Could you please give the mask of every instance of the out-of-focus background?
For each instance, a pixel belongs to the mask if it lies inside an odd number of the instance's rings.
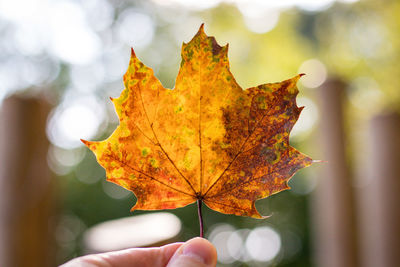
[[[78,139],[103,140],[117,127],[117,118],[109,97],[118,97],[123,88],[122,77],[128,65],[131,46],[145,64],[153,69],[165,87],[172,88],[179,68],[181,44],[190,40],[204,21],[207,35],[214,35],[221,46],[228,43],[231,70],[242,88],[288,79],[299,73],[307,73],[299,82],[298,104],[305,108],[291,135],[291,145],[316,159],[325,161],[298,172],[290,182],[292,189],[259,201],[256,206],[264,215],[274,215],[266,221],[220,214],[205,208],[206,237],[218,248],[219,266],[313,266],[336,267],[377,266],[388,267],[400,266],[400,78],[400,2],[395,0],[376,1],[370,0],[268,0],[153,0],[149,1],[97,0],[1,0],[0,8],[0,266],[56,266],[82,254],[136,246],[150,246],[186,240],[198,235],[197,211],[195,205],[166,212],[129,212],[136,200],[133,194],[105,180],[105,173],[88,149]]]

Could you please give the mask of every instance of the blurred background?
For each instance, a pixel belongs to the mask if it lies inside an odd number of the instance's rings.
[[[198,235],[197,206],[192,205],[165,213],[129,211],[135,202],[134,194],[105,180],[105,173],[92,154],[78,139],[103,140],[117,127],[118,120],[109,97],[118,97],[123,88],[122,76],[128,67],[131,46],[143,63],[152,68],[165,87],[173,89],[180,62],[180,49],[182,42],[189,42],[204,21],[206,34],[215,36],[220,46],[228,43],[231,70],[242,88],[288,79],[299,73],[307,73],[299,82],[298,104],[305,107],[291,134],[291,145],[313,158],[325,161],[298,172],[290,182],[291,189],[257,202],[257,207],[263,215],[274,215],[266,221],[220,214],[205,208],[205,235],[218,248],[219,266],[350,266],[400,266],[400,117],[400,2],[395,0],[287,0],[283,1],[241,0],[153,0],[149,1],[97,0],[0,0],[0,266],[55,266],[80,255],[132,246],[149,246],[187,240]]]

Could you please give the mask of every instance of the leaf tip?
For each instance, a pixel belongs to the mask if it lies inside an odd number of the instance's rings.
[[[196,36],[201,35],[205,35],[204,27],[204,23],[202,23],[199,28],[198,32],[197,32]]]
[[[89,147],[90,143],[91,142],[83,139],[80,139],[80,141],[84,144]]]
[[[259,219],[266,219],[270,218],[273,214],[272,212],[270,215],[262,215],[257,211],[252,215],[251,216],[252,218]]]
[[[261,215],[261,217],[260,219],[266,219],[270,218],[273,214],[271,212],[271,215],[265,215],[267,216]]]
[[[131,46],[131,57],[136,57],[136,55],[133,48]]]
[[[82,139],[80,139],[82,143],[88,147],[88,148],[94,152],[97,148],[97,146],[98,142],[89,141]]]
[[[225,56],[226,58],[228,53],[229,47],[229,43],[226,43],[222,48],[224,58]]]
[[[204,24],[203,22],[200,26],[199,31],[203,31],[204,33]]]
[[[303,73],[301,73],[300,72],[299,77],[305,76],[307,74]]]

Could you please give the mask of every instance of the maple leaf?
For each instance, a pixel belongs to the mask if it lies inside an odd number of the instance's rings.
[[[189,43],[183,43],[181,65],[174,89],[166,89],[154,75],[153,70],[142,63],[132,51],[129,67],[124,77],[125,88],[118,99],[112,99],[119,118],[119,125],[111,136],[104,141],[96,142],[82,140],[95,154],[99,163],[105,168],[108,180],[117,184],[133,192],[137,198],[136,204],[132,209],[151,210],[181,208],[196,201],[204,202],[209,208],[222,213],[262,218],[255,207],[255,201],[288,188],[288,181],[297,170],[312,164],[312,160],[289,145],[289,133],[297,120],[303,107],[297,107],[295,98],[298,93],[296,83],[301,75],[282,82],[264,84],[244,90],[238,85],[230,71],[227,54],[228,45],[222,47],[218,45],[214,37],[209,37],[204,33],[203,26]]]

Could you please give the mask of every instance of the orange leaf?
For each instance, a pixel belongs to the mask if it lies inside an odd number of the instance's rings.
[[[96,154],[98,162],[106,169],[108,180],[134,192],[137,198],[137,202],[133,209],[149,210],[172,209],[185,206],[201,199],[211,209],[224,213],[261,218],[255,207],[255,201],[289,188],[287,183],[296,171],[310,165],[312,160],[289,145],[289,134],[302,109],[297,107],[295,98],[298,92],[296,84],[301,75],[279,83],[264,84],[244,90],[238,85],[230,71],[227,55],[228,45],[222,47],[218,45],[214,37],[208,37],[204,32],[202,24],[198,32],[188,44],[183,44],[181,67],[173,90],[164,88],[151,69],[143,64],[132,51],[129,67],[124,77],[125,88],[118,99],[112,99],[121,123],[108,139],[98,142],[82,141]]]

